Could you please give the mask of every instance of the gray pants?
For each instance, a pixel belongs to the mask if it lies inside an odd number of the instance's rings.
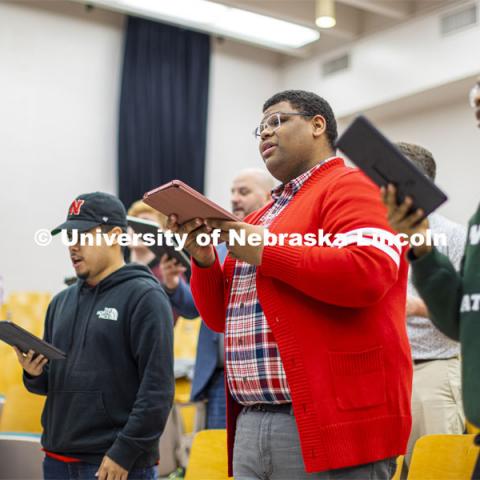
[[[233,463],[234,480],[298,480],[307,479],[330,480],[389,480],[393,477],[396,467],[396,461],[394,457],[380,461],[363,465],[317,473],[305,473],[298,432],[294,416],[286,413],[253,411],[244,409],[238,417],[234,448]]]

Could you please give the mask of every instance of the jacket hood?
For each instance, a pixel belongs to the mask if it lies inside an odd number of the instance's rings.
[[[83,347],[85,346],[91,313],[97,305],[97,299],[100,294],[117,286],[124,282],[134,279],[142,278],[154,285],[158,283],[148,268],[142,265],[134,263],[130,263],[115,271],[105,278],[94,287],[89,287],[93,295],[93,300],[89,311],[86,317],[86,325],[83,331],[81,343]],[[75,323],[77,318],[82,287],[83,288],[88,285],[85,280],[80,279],[72,288],[76,288],[75,296],[76,300],[75,313]],[[70,338],[68,351],[69,353],[73,344],[74,328],[72,323],[69,335]]]
[[[153,284],[158,283],[152,274],[148,267],[135,263],[130,263],[115,271],[98,283],[94,288],[100,293],[131,279],[136,278],[144,278]],[[79,280],[77,283],[79,290],[86,284],[85,280]]]

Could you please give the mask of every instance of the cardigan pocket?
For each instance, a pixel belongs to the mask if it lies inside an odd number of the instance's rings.
[[[384,354],[382,345],[367,350],[356,352],[329,352],[330,365],[333,381],[337,406],[342,410],[349,410],[366,408],[382,404],[386,402],[386,387],[384,365]]]

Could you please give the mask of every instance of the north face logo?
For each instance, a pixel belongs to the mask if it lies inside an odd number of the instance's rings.
[[[107,307],[102,310],[96,312],[96,315],[101,319],[116,321],[118,320],[118,311],[114,308],[109,308]]]
[[[86,202],[85,201],[81,199],[78,199],[73,201],[69,209],[69,215],[79,215],[81,210],[82,205]]]

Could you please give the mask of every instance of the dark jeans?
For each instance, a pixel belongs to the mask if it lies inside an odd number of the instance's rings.
[[[206,429],[226,429],[226,402],[224,380],[224,369],[218,369],[212,377],[206,390],[207,404],[207,410]]]
[[[268,412],[262,412],[243,410],[237,420],[237,428],[235,438],[233,460],[233,471],[235,480],[305,480],[309,479],[324,480],[389,480],[393,477],[396,467],[396,458],[388,458],[377,462],[345,468],[316,473],[306,473],[301,450],[298,432],[294,416],[290,413]]]
[[[98,480],[95,475],[99,468],[99,465],[88,464],[83,462],[73,463],[65,463],[46,456],[43,462],[43,475],[45,480]],[[157,467],[148,467],[146,468],[136,468],[131,470],[128,475],[128,480],[157,480]]]

